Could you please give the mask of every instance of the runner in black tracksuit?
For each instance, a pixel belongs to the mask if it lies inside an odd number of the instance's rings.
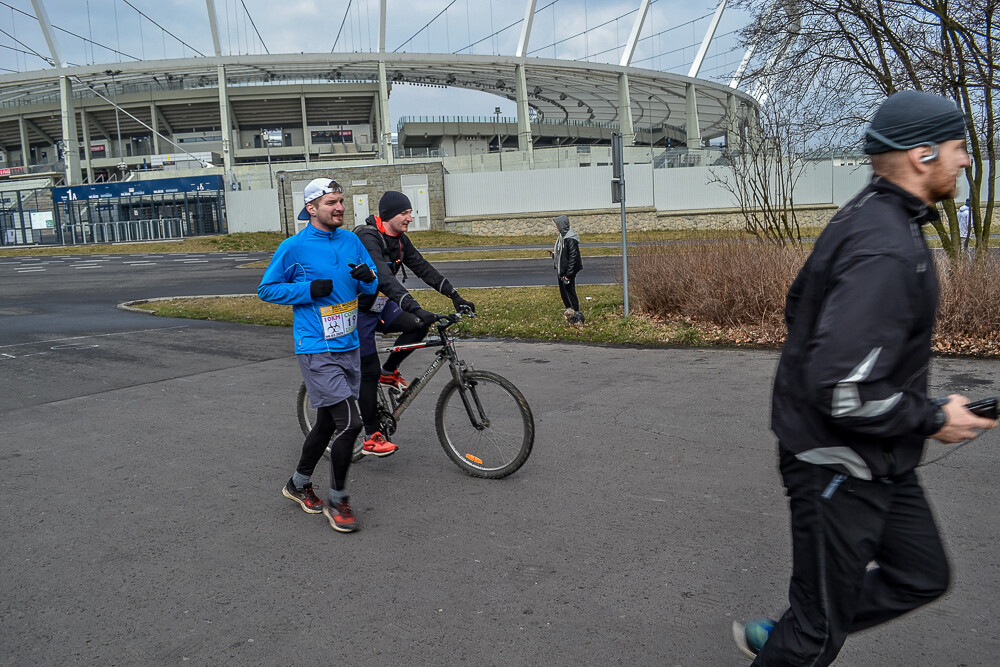
[[[925,241],[922,225],[939,218],[933,203],[954,195],[955,178],[969,158],[964,149],[964,123],[953,103],[925,93],[901,94],[903,98],[890,98],[871,124],[879,143],[865,145],[878,175],[883,168],[908,189],[879,175],[829,222],[788,293],[786,316],[788,334],[774,381],[771,426],[778,438],[779,466],[790,504],[793,560],[788,610],[773,627],[767,618],[734,625],[734,637],[744,651],[756,655],[754,666],[830,664],[849,634],[880,624],[942,596],[949,583],[949,567],[935,523],[916,474],[926,437],[954,443],[994,424],[963,409],[965,398],[954,394],[945,407],[928,397],[928,371],[939,290],[933,257]],[[922,117],[932,120],[924,136],[906,133],[923,132]],[[876,128],[899,137],[898,142],[882,135]]]
[[[361,348],[361,382],[359,406],[367,436],[363,448],[363,453],[379,456],[391,455],[397,449],[380,431],[377,410],[377,384],[382,383],[404,389],[407,385],[398,371],[399,365],[412,351],[392,352],[380,368],[374,332],[401,333],[393,345],[406,345],[423,340],[434,317],[433,313],[423,309],[396,277],[401,270],[404,283],[408,269],[429,286],[451,299],[456,310],[463,308],[475,311],[474,304],[462,298],[454,287],[419,253],[404,232],[412,218],[410,200],[401,192],[388,191],[379,200],[379,216],[368,216],[365,225],[356,227],[355,231],[377,266],[379,294],[359,297],[359,315],[358,326]]]

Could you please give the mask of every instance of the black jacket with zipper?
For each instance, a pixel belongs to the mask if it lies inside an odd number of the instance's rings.
[[[861,479],[886,477],[912,470],[920,461],[926,436],[932,434],[937,406],[927,395],[928,370],[939,289],[933,258],[922,233],[922,225],[938,218],[937,210],[890,182],[877,177],[833,218],[816,242],[813,251],[788,292],[785,317],[789,333],[777,369],[772,400],[772,427],[778,438],[780,448],[807,462],[830,466]]]
[[[353,231],[358,235],[377,267],[378,291],[399,305],[402,310],[411,313],[421,306],[397,279],[396,274],[402,269],[404,282],[407,274],[404,265],[428,285],[447,297],[451,297],[456,290],[422,255],[413,245],[404,232],[398,236],[391,236],[380,231],[376,216],[372,215],[365,220],[366,224],[357,226]],[[359,295],[359,310],[369,311],[377,295]]]

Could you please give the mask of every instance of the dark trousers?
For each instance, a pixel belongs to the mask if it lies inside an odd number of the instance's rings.
[[[384,365],[380,365],[377,353],[361,356],[361,379],[359,395],[359,407],[366,434],[370,436],[381,429],[378,418],[377,405],[378,382],[382,367],[391,372],[397,369],[404,359],[411,354],[411,350],[390,353]],[[412,314],[407,312],[401,312],[388,323],[376,325],[376,330],[385,333],[402,332],[395,342],[395,347],[423,341],[430,326],[422,322]]]
[[[353,450],[353,445],[361,428],[361,421],[358,409],[354,400],[350,398],[333,405],[317,408],[316,422],[305,439],[296,472],[311,477],[328,444],[331,449],[331,485],[333,489],[340,491],[344,490]]]
[[[567,285],[560,278],[558,281],[560,291],[560,295],[566,308],[571,308],[575,311],[579,311],[579,301],[576,293],[575,280],[575,276],[571,276]]]
[[[829,665],[836,657],[849,634],[883,623],[939,598],[949,586],[949,567],[934,520],[916,474],[912,471],[886,480],[866,481],[846,476],[824,467],[801,462],[786,452],[782,452],[780,468],[790,505],[793,560],[788,609],[779,620],[753,665],[759,667]]]

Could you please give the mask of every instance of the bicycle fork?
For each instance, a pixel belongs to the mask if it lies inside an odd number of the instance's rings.
[[[472,424],[477,430],[482,431],[490,426],[490,422],[484,411],[478,394],[475,390],[477,382],[465,374],[467,368],[464,362],[453,360],[451,366],[453,378],[458,388],[458,392]],[[475,403],[474,408],[470,400],[470,395]]]

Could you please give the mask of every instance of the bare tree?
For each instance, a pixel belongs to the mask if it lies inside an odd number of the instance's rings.
[[[803,148],[803,133],[800,126],[792,121],[788,108],[780,102],[761,107],[757,116],[744,125],[746,133],[738,146],[727,147],[725,158],[728,166],[710,169],[709,180],[727,190],[738,205],[746,231],[760,240],[784,245],[788,243],[798,245],[802,239],[794,205],[794,189],[806,166]]]
[[[966,170],[977,250],[987,249],[996,200],[997,117],[994,102],[1000,56],[998,14],[1000,0],[738,0],[737,4],[751,12],[753,19],[743,33],[744,42],[764,54],[783,52],[782,58],[756,64],[747,74],[750,81],[770,81],[776,95],[801,96],[803,90],[816,91],[831,114],[826,121],[828,140],[843,145],[860,142],[861,130],[885,97],[900,90],[918,89],[951,97],[968,118],[970,167]],[[955,204],[949,200],[943,206],[947,217],[934,225],[945,249],[956,259],[961,253]],[[797,38],[789,47],[787,26],[793,26]]]

